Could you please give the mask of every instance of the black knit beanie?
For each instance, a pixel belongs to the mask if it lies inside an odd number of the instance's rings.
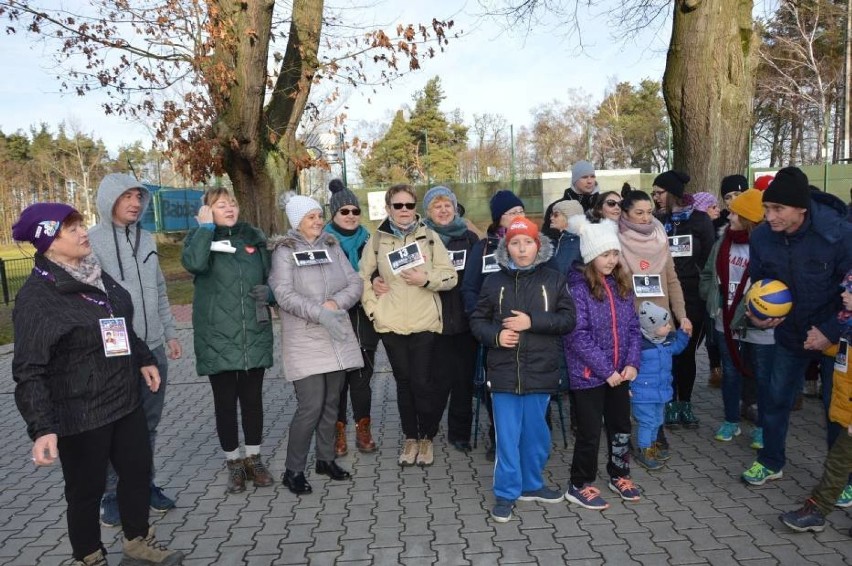
[[[724,177],[721,182],[720,192],[722,197],[732,192],[744,192],[749,188],[748,181],[743,175],[735,174]]]
[[[357,197],[355,194],[348,190],[340,179],[332,179],[329,184],[329,189],[332,194],[329,204],[331,218],[333,218],[339,209],[347,205],[351,205],[360,208]]]
[[[690,180],[690,176],[686,173],[674,170],[670,170],[662,173],[655,178],[653,185],[661,188],[677,197],[683,197],[685,192],[685,186]]]
[[[805,173],[800,169],[796,167],[787,167],[778,171],[770,184],[763,194],[763,203],[767,202],[799,208],[809,208],[810,204],[810,196],[809,181]]]

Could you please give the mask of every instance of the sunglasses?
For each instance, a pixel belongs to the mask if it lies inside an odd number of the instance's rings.
[[[416,206],[416,203],[392,203],[391,206],[396,210],[401,210],[404,208],[408,210],[414,210]]]
[[[358,216],[362,213],[360,208],[355,208],[351,209],[341,208],[338,212],[343,216],[347,216],[351,213],[354,216]]]
[[[615,207],[620,206],[621,202],[622,201],[610,200],[606,200],[604,204],[610,207]]]

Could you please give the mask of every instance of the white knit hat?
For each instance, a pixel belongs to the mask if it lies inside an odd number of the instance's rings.
[[[290,198],[285,205],[285,211],[292,229],[298,228],[304,216],[313,210],[323,210],[322,205],[312,198],[301,195],[297,195]]]
[[[580,238],[580,251],[584,263],[590,263],[598,256],[608,251],[613,250],[621,251],[621,247],[617,233],[617,224],[611,221],[603,221],[599,223],[592,223],[586,222],[581,228],[579,232]]]

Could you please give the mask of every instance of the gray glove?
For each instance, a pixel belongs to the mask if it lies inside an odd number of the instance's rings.
[[[256,320],[260,323],[266,323],[270,322],[270,315],[268,306],[270,293],[270,288],[266,285],[256,285],[248,292],[248,296],[256,301]]]
[[[331,310],[323,308],[319,315],[319,321],[326,329],[330,333],[332,340],[340,342],[345,340],[347,336],[346,325],[350,323],[348,315],[346,311],[338,310]]]

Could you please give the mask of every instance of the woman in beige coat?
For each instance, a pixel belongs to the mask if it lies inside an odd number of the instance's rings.
[[[290,424],[285,473],[282,482],[295,494],[311,493],[312,489],[304,474],[311,439],[316,432],[316,473],[326,475],[335,480],[349,479],[350,474],[338,466],[334,459],[335,426],[340,395],[346,371],[364,366],[361,352],[346,311],[358,302],[362,292],[363,284],[336,239],[323,231],[324,224],[322,206],[310,197],[294,196],[286,204],[285,209],[292,228],[286,235],[270,239],[269,246],[273,253],[269,284],[279,305],[282,328],[282,357],[286,379],[293,383],[297,399],[297,409]]]
[[[433,463],[432,439],[437,432],[444,406],[439,397],[439,388],[431,380],[431,360],[435,336],[442,331],[442,306],[438,292],[449,290],[456,285],[457,277],[445,247],[438,235],[423,224],[416,212],[416,194],[411,186],[397,185],[390,188],[385,195],[388,217],[378,228],[374,237],[363,249],[359,270],[364,283],[362,302],[365,311],[381,335],[397,384],[397,402],[404,435],[404,443],[399,459],[400,466],[420,465],[427,466]]]

